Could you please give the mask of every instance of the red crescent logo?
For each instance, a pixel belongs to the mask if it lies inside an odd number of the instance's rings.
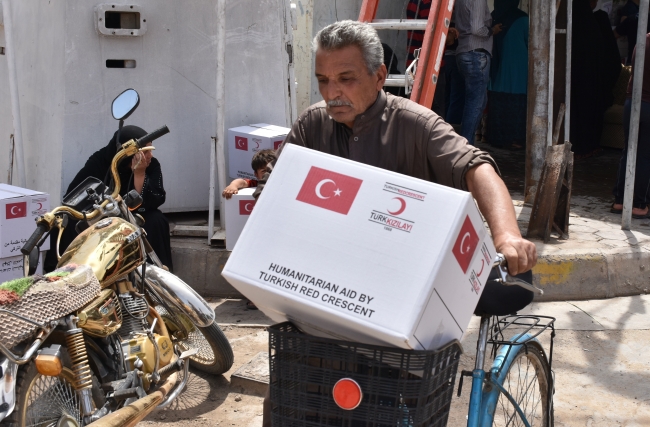
[[[392,211],[388,210],[387,212],[392,215],[399,215],[404,212],[404,211],[406,208],[406,203],[404,199],[400,197],[395,197],[392,199],[397,200],[400,202],[400,207],[398,210],[394,211]]]
[[[485,261],[486,260],[482,259],[481,260],[482,263],[481,268],[478,274],[476,275],[480,277],[480,275],[481,275],[485,265]]]
[[[42,209],[42,203],[38,202],[38,206],[39,205],[37,209],[40,210]]]

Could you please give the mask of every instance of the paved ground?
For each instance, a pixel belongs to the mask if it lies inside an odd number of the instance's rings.
[[[610,427],[614,426],[637,427],[650,425],[650,315],[650,296],[633,296],[606,300],[535,303],[526,310],[533,313],[550,315],[557,318],[554,360],[557,389],[555,397],[555,425],[559,427]],[[236,300],[214,301],[218,320],[223,324],[235,352],[235,365],[225,376],[216,377],[193,372],[186,392],[168,409],[151,415],[141,424],[162,427],[208,425],[251,427],[261,427],[261,396],[240,386],[231,386],[230,375],[259,352],[267,350],[267,334],[262,326],[270,323],[260,312],[246,310],[242,301]],[[464,352],[459,369],[472,370],[478,322],[476,318],[463,341]],[[464,426],[468,394],[466,387],[461,398],[454,398],[449,426]],[[548,337],[542,340],[548,350]]]

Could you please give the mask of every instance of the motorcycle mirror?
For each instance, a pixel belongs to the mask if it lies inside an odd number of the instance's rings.
[[[138,106],[140,101],[138,92],[133,89],[127,89],[119,95],[113,100],[112,107],[112,114],[114,119],[122,121],[129,117]]]
[[[23,265],[24,273],[25,277],[31,276],[35,273],[38,266],[39,260],[39,247],[35,246],[32,250],[29,255],[23,255]]]

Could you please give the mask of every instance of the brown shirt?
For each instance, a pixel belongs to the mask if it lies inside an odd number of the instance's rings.
[[[324,101],[315,104],[302,113],[293,126],[278,153],[280,155],[283,146],[288,143],[296,144],[323,152],[439,184],[460,189],[467,190],[465,175],[469,169],[483,163],[490,163],[498,173],[497,165],[488,154],[468,144],[466,139],[455,133],[452,127],[436,114],[416,103],[404,98],[386,94],[383,90],[378,93],[377,101],[364,113],[356,117],[353,129],[335,121],[327,113]],[[262,189],[258,187],[257,196]]]

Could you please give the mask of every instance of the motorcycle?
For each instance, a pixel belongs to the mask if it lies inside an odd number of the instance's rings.
[[[110,171],[113,179],[108,185],[91,176],[63,198],[62,205],[37,218],[37,228],[23,247],[25,274],[32,285],[18,302],[0,307],[0,426],[53,426],[62,427],[135,425],[155,409],[166,407],[181,393],[187,383],[189,364],[202,371],[219,375],[229,370],[234,362],[232,348],[215,320],[215,313],[197,293],[162,264],[147,241],[143,217],[132,212],[143,202],[141,197],[134,189],[122,198],[118,166],[122,159],[155,148],[146,145],[170,131],[165,126],[141,138],[124,143],[113,158]],[[39,248],[52,231],[59,228],[56,250],[58,259],[57,270],[45,276],[33,276],[38,263]],[[125,120],[138,107],[140,98],[135,90],[129,88],[112,101],[112,112],[121,129]],[[84,229],[61,256],[58,252],[59,240],[70,218],[78,221],[77,230]]]

